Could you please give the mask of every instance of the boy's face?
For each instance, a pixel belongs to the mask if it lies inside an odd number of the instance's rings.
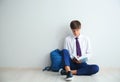
[[[74,36],[78,37],[80,34],[80,29],[79,28],[77,29],[72,29],[72,32]]]

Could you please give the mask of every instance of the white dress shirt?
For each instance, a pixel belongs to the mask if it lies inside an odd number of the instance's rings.
[[[84,36],[80,34],[78,38],[79,43],[80,45],[82,56],[78,58],[80,60],[81,57],[87,57],[89,59],[91,55],[91,49],[90,42],[88,38],[89,37]],[[71,36],[69,36],[65,38],[64,47],[64,49],[67,49],[69,51],[71,59],[74,59],[72,58],[77,57],[76,50],[76,42],[75,38],[77,38],[73,35]]]

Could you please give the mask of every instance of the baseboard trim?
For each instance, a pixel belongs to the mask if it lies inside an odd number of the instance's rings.
[[[42,68],[40,67],[0,67],[0,70],[42,70]],[[105,71],[110,70],[120,70],[120,67],[100,67],[100,70],[107,70]]]
[[[41,68],[39,67],[0,67],[0,70],[41,70]]]

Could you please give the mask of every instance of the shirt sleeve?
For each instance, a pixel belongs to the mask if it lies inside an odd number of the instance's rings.
[[[88,58],[88,60],[91,58],[92,50],[90,42],[90,40],[91,39],[87,38],[86,45],[86,53],[83,55]]]
[[[70,58],[73,59],[74,57],[72,53],[71,54],[72,50],[70,48],[69,40],[66,38],[64,42],[64,49],[67,49],[70,55]]]

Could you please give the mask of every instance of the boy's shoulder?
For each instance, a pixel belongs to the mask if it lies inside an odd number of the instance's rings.
[[[81,35],[80,38],[87,39],[88,41],[89,37],[85,35]]]
[[[81,39],[85,41],[89,41],[90,40],[88,36],[84,35],[81,34],[79,37]],[[70,35],[66,37],[65,40],[68,41],[73,41],[75,37],[72,35]]]

